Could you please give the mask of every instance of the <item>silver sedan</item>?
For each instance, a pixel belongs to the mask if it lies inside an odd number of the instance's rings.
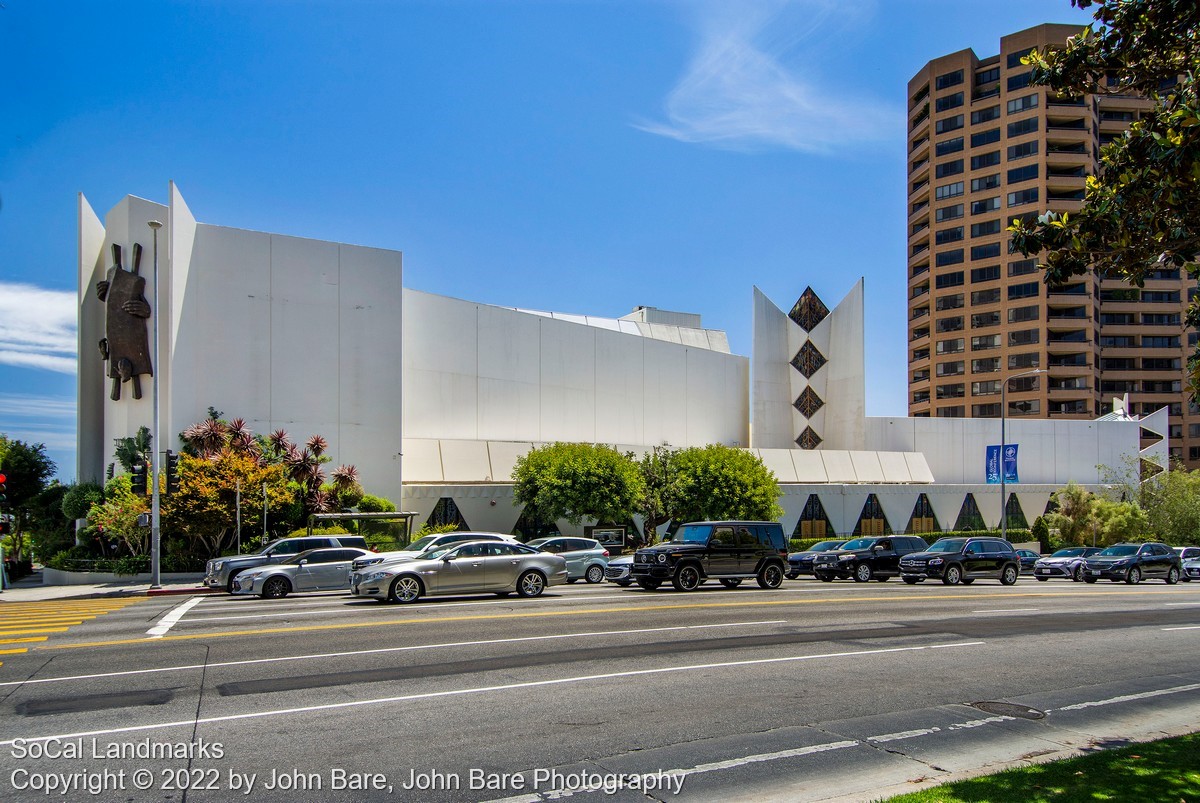
[[[567,566],[564,558],[535,550],[520,544],[490,541],[459,544],[430,552],[415,560],[367,568],[350,588],[355,596],[409,604],[424,596],[466,594],[491,592],[503,596],[515,592],[523,597],[537,597],[549,586],[567,583]]]
[[[294,592],[345,590],[347,586],[347,573],[352,561],[372,553],[360,548],[325,548],[305,551],[290,558],[281,563],[249,569],[238,574],[233,581],[233,593],[243,595],[255,594],[265,598],[282,598]]]

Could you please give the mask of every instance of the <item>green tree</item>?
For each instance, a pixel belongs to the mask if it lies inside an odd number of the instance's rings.
[[[152,437],[149,429],[141,425],[134,437],[115,438],[114,443],[115,447],[114,456],[126,473],[132,472],[135,464],[141,462],[150,463],[152,456]]]
[[[53,482],[32,501],[29,508],[29,539],[34,555],[44,562],[58,552],[69,548],[75,544],[75,530],[74,521],[67,518],[63,511],[63,500],[72,487]]]
[[[6,500],[0,508],[13,516],[13,525],[10,540],[13,557],[19,560],[24,557],[25,535],[24,528],[35,500],[46,487],[48,479],[55,474],[56,464],[46,455],[44,443],[31,444],[0,434],[0,472],[6,475]]]
[[[1150,272],[1163,267],[1185,269],[1194,280],[1198,275],[1196,256],[1200,251],[1200,108],[1196,80],[1200,65],[1200,4],[1189,0],[1071,0],[1079,8],[1095,7],[1095,22],[1061,49],[1031,53],[1025,60],[1033,66],[1032,82],[1067,96],[1139,93],[1153,101],[1153,108],[1101,150],[1099,174],[1087,179],[1083,209],[1074,215],[1047,212],[1034,221],[1013,221],[1012,248],[1028,256],[1044,251],[1045,280],[1052,285],[1091,271],[1103,278],[1123,278],[1140,287]],[[1188,363],[1193,398],[1200,398],[1200,345]],[[1200,326],[1200,301],[1193,301],[1186,316],[1189,326]]]
[[[1099,527],[1095,512],[1095,496],[1085,488],[1071,481],[1066,487],[1055,492],[1051,497],[1057,506],[1056,510],[1047,516],[1047,522],[1050,528],[1059,530],[1059,544],[1071,546],[1091,545],[1094,528]]]
[[[1102,546],[1127,541],[1141,541],[1149,538],[1150,522],[1146,513],[1137,503],[1129,501],[1115,501],[1099,497],[1094,500],[1094,513],[1099,537],[1097,543]]]
[[[636,513],[646,487],[640,471],[630,454],[622,454],[610,446],[593,444],[557,442],[535,448],[517,460],[513,473],[515,502],[525,505],[533,516],[542,521],[566,520],[576,526],[585,518],[591,518],[601,522],[624,521]]]
[[[665,444],[654,447],[642,457],[639,463],[645,488],[639,508],[644,520],[645,543],[653,543],[656,528],[670,520],[671,516],[669,508],[675,471],[675,461],[679,451]]]
[[[674,474],[670,487],[668,507],[672,518],[681,521],[737,519],[776,521],[784,513],[778,502],[781,492],[777,479],[758,456],[747,450],[715,444],[703,447],[693,447],[681,450],[673,457]]]
[[[106,483],[103,501],[93,505],[87,514],[89,531],[103,534],[102,541],[122,543],[131,555],[140,555],[149,552],[150,528],[137,525],[138,516],[149,511],[147,498],[133,493],[129,474],[121,474]]]
[[[1169,544],[1180,545],[1200,543],[1200,471],[1188,471],[1181,465],[1176,465],[1172,470],[1159,473],[1143,484],[1140,490],[1140,503],[1148,518],[1148,530],[1154,534],[1155,538]]]

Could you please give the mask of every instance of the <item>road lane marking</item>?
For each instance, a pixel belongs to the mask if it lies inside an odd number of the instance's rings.
[[[1166,606],[1200,606],[1200,602],[1177,602],[1175,603],[1165,603]]]
[[[67,734],[17,738],[0,741],[0,747],[11,746],[20,739],[27,743],[70,739],[154,730],[176,727],[193,727],[213,723],[296,715],[300,714],[433,699],[458,697],[515,690],[583,683],[634,677],[714,670],[745,666],[782,664],[806,661],[916,652],[982,646],[983,641],[971,641],[841,652],[675,666],[567,677],[401,695],[386,697],[183,720]]]
[[[162,638],[189,610],[200,602],[200,597],[194,597],[170,610],[160,618],[157,624],[147,631],[147,635],[153,638]]]
[[[68,627],[64,626],[62,627],[51,627],[39,628],[4,630],[0,630],[0,638],[9,636],[26,635],[30,635],[42,633],[63,633],[68,631]]]
[[[1200,629],[1200,625],[1195,625],[1191,626],[1178,626],[1162,628],[1162,630],[1167,631],[1189,630]]]
[[[1062,596],[1040,592],[999,592],[992,593],[926,594],[911,597],[869,596],[822,600],[816,599],[748,600],[735,602],[683,603],[555,610],[525,610],[491,614],[478,614],[439,617],[435,616],[382,620],[206,632],[167,635],[160,639],[137,638],[47,645],[36,649],[43,650],[72,649],[154,643],[173,641],[227,638],[303,632],[459,622],[597,615],[613,616],[624,613],[639,614],[650,611],[673,611],[703,609],[830,605],[840,605],[850,602],[920,602],[949,600]],[[1162,593],[1151,589],[1142,590],[1106,591],[1095,590],[1074,592],[1073,596],[1093,598],[1107,596],[1140,596]],[[532,606],[527,602],[520,607]]]
[[[185,665],[135,670],[1,682],[0,687],[104,678],[110,677],[192,670],[199,669],[342,657],[473,646],[483,646],[516,642],[529,642],[654,633],[785,624],[788,620],[767,620],[762,621],[693,625],[606,631],[597,631],[497,639],[451,642],[304,655]]]
[[[978,614],[1001,613],[1024,612],[1035,612],[1041,610],[1038,608],[1025,608],[1021,609],[998,609],[976,610],[972,612]]]
[[[1200,683],[1124,695],[1097,701],[1091,701],[1068,705],[1057,709],[1046,709],[1047,713],[1054,710],[1061,711],[1071,711],[1103,706],[1185,692],[1200,690]]]
[[[0,638],[0,645],[4,645],[21,643],[42,642],[46,641],[49,638],[46,636],[26,636],[28,637],[8,638]]]

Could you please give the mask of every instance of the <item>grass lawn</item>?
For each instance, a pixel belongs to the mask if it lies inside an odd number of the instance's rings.
[[[1200,803],[1200,732],[1190,735],[1094,753],[1071,759],[1011,769],[995,774],[946,784],[938,787],[890,798],[889,803],[967,803],[1011,801],[1052,801],[1064,803],[1079,801],[1127,801],[1139,803]]]

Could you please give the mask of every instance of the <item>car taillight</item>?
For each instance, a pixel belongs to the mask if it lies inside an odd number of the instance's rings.
[[[603,557],[607,557],[606,558],[610,556],[610,554],[608,550],[604,550],[603,553]]]

